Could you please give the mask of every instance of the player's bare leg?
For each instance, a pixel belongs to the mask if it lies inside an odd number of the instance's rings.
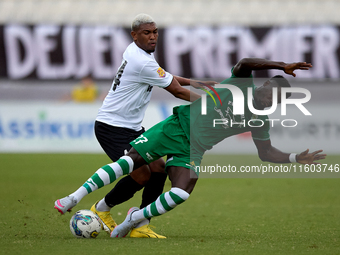
[[[165,171],[165,161],[161,158],[149,164],[151,175],[149,181],[145,185],[143,192],[142,198],[142,202],[139,208],[144,208],[149,204],[153,202],[162,194],[165,181],[166,181],[167,175]],[[130,237],[141,238],[166,238],[166,237],[158,234],[153,231],[150,224],[150,219],[146,219],[137,224],[136,227],[131,230]],[[132,179],[139,178],[137,172],[133,171],[131,174]]]

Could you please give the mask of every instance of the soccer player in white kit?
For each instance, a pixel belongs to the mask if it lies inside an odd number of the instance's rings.
[[[150,100],[153,86],[157,86],[165,89],[175,96],[187,101],[195,101],[200,96],[182,87],[186,85],[191,85],[197,88],[202,86],[202,82],[192,80],[172,75],[161,68],[153,56],[158,38],[158,29],[153,19],[145,14],[138,14],[132,23],[131,30],[131,35],[134,41],[128,46],[123,55],[123,59],[110,90],[98,112],[95,125],[95,132],[97,139],[108,156],[114,162],[124,155],[124,151],[129,151],[131,147],[129,143],[145,131],[141,124],[148,104]],[[104,224],[104,229],[110,234],[116,225],[109,211],[116,205],[128,200],[139,190],[145,186],[140,209],[156,200],[161,193],[167,176],[164,170],[166,164],[162,158],[146,166],[142,167],[119,181],[115,187],[101,200],[93,205],[91,210],[99,215]],[[105,184],[99,179],[87,182],[72,194],[55,202],[55,207],[62,214],[74,207],[84,196],[96,189],[101,187]],[[130,236],[134,237],[165,238],[151,230],[149,226],[149,220],[145,220],[132,230]],[[217,82],[204,81],[205,84],[213,85]],[[146,172],[145,168],[150,168]]]

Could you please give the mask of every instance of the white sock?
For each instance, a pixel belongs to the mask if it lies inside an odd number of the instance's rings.
[[[105,198],[104,198],[98,202],[96,206],[96,209],[101,212],[106,212],[111,210],[111,207],[108,206],[105,201]]]
[[[79,189],[74,192],[75,193],[70,194],[70,196],[74,196],[77,201],[77,203],[79,203],[81,199],[87,195],[88,193],[87,189],[84,187],[82,185]]]
[[[147,225],[151,222],[150,221],[149,219],[145,219],[143,220],[136,225],[135,228],[137,228],[141,227],[145,225]]]
[[[156,200],[156,201],[139,210],[132,213],[132,220],[137,223],[140,222],[145,219],[150,218],[154,216],[158,216],[163,214],[171,210],[188,199],[190,195],[190,194],[180,188],[174,187],[171,190],[160,195]]]

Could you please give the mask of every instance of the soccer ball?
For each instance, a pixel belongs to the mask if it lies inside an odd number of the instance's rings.
[[[70,221],[70,229],[73,235],[78,238],[96,238],[100,232],[102,228],[102,226],[101,222],[99,218],[96,214],[89,210],[78,210],[72,217]]]

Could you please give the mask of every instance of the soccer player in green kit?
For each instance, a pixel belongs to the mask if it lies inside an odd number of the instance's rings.
[[[316,160],[324,159],[326,155],[320,150],[311,153],[307,150],[298,154],[282,152],[271,145],[270,137],[268,132],[270,127],[269,122],[264,120],[269,118],[265,115],[255,116],[245,104],[244,115],[233,115],[233,96],[229,89],[216,89],[222,102],[216,104],[211,97],[207,97],[207,104],[206,115],[202,115],[202,108],[201,99],[197,100],[190,105],[174,107],[173,113],[170,117],[154,126],[129,144],[134,147],[124,156],[114,163],[105,166],[99,169],[88,181],[93,182],[100,177],[105,185],[112,182],[120,176],[129,173],[143,165],[149,163],[167,155],[166,169],[173,188],[158,197],[156,201],[141,209],[134,207],[130,209],[125,220],[112,231],[111,237],[123,237],[128,234],[131,228],[144,219],[163,214],[171,210],[188,199],[196,184],[198,173],[195,166],[199,166],[204,153],[217,143],[228,137],[244,132],[251,131],[254,142],[261,160],[276,163],[284,163],[297,162],[303,164],[316,164]],[[240,60],[233,68],[231,77],[223,81],[222,84],[231,84],[242,90],[245,100],[247,100],[248,87],[251,87],[253,92],[253,107],[259,111],[273,104],[272,89],[277,87],[278,95],[277,103],[280,103],[281,93],[281,87],[290,87],[288,81],[279,75],[268,80],[261,86],[256,88],[251,74],[253,70],[276,69],[282,70],[286,73],[295,77],[294,69],[307,70],[312,66],[304,62],[293,63],[289,64],[254,58],[248,58]],[[213,119],[224,119],[224,124],[213,127]],[[263,120],[263,125],[257,120],[248,126],[248,120],[257,118]],[[94,186],[93,190],[98,189]]]

